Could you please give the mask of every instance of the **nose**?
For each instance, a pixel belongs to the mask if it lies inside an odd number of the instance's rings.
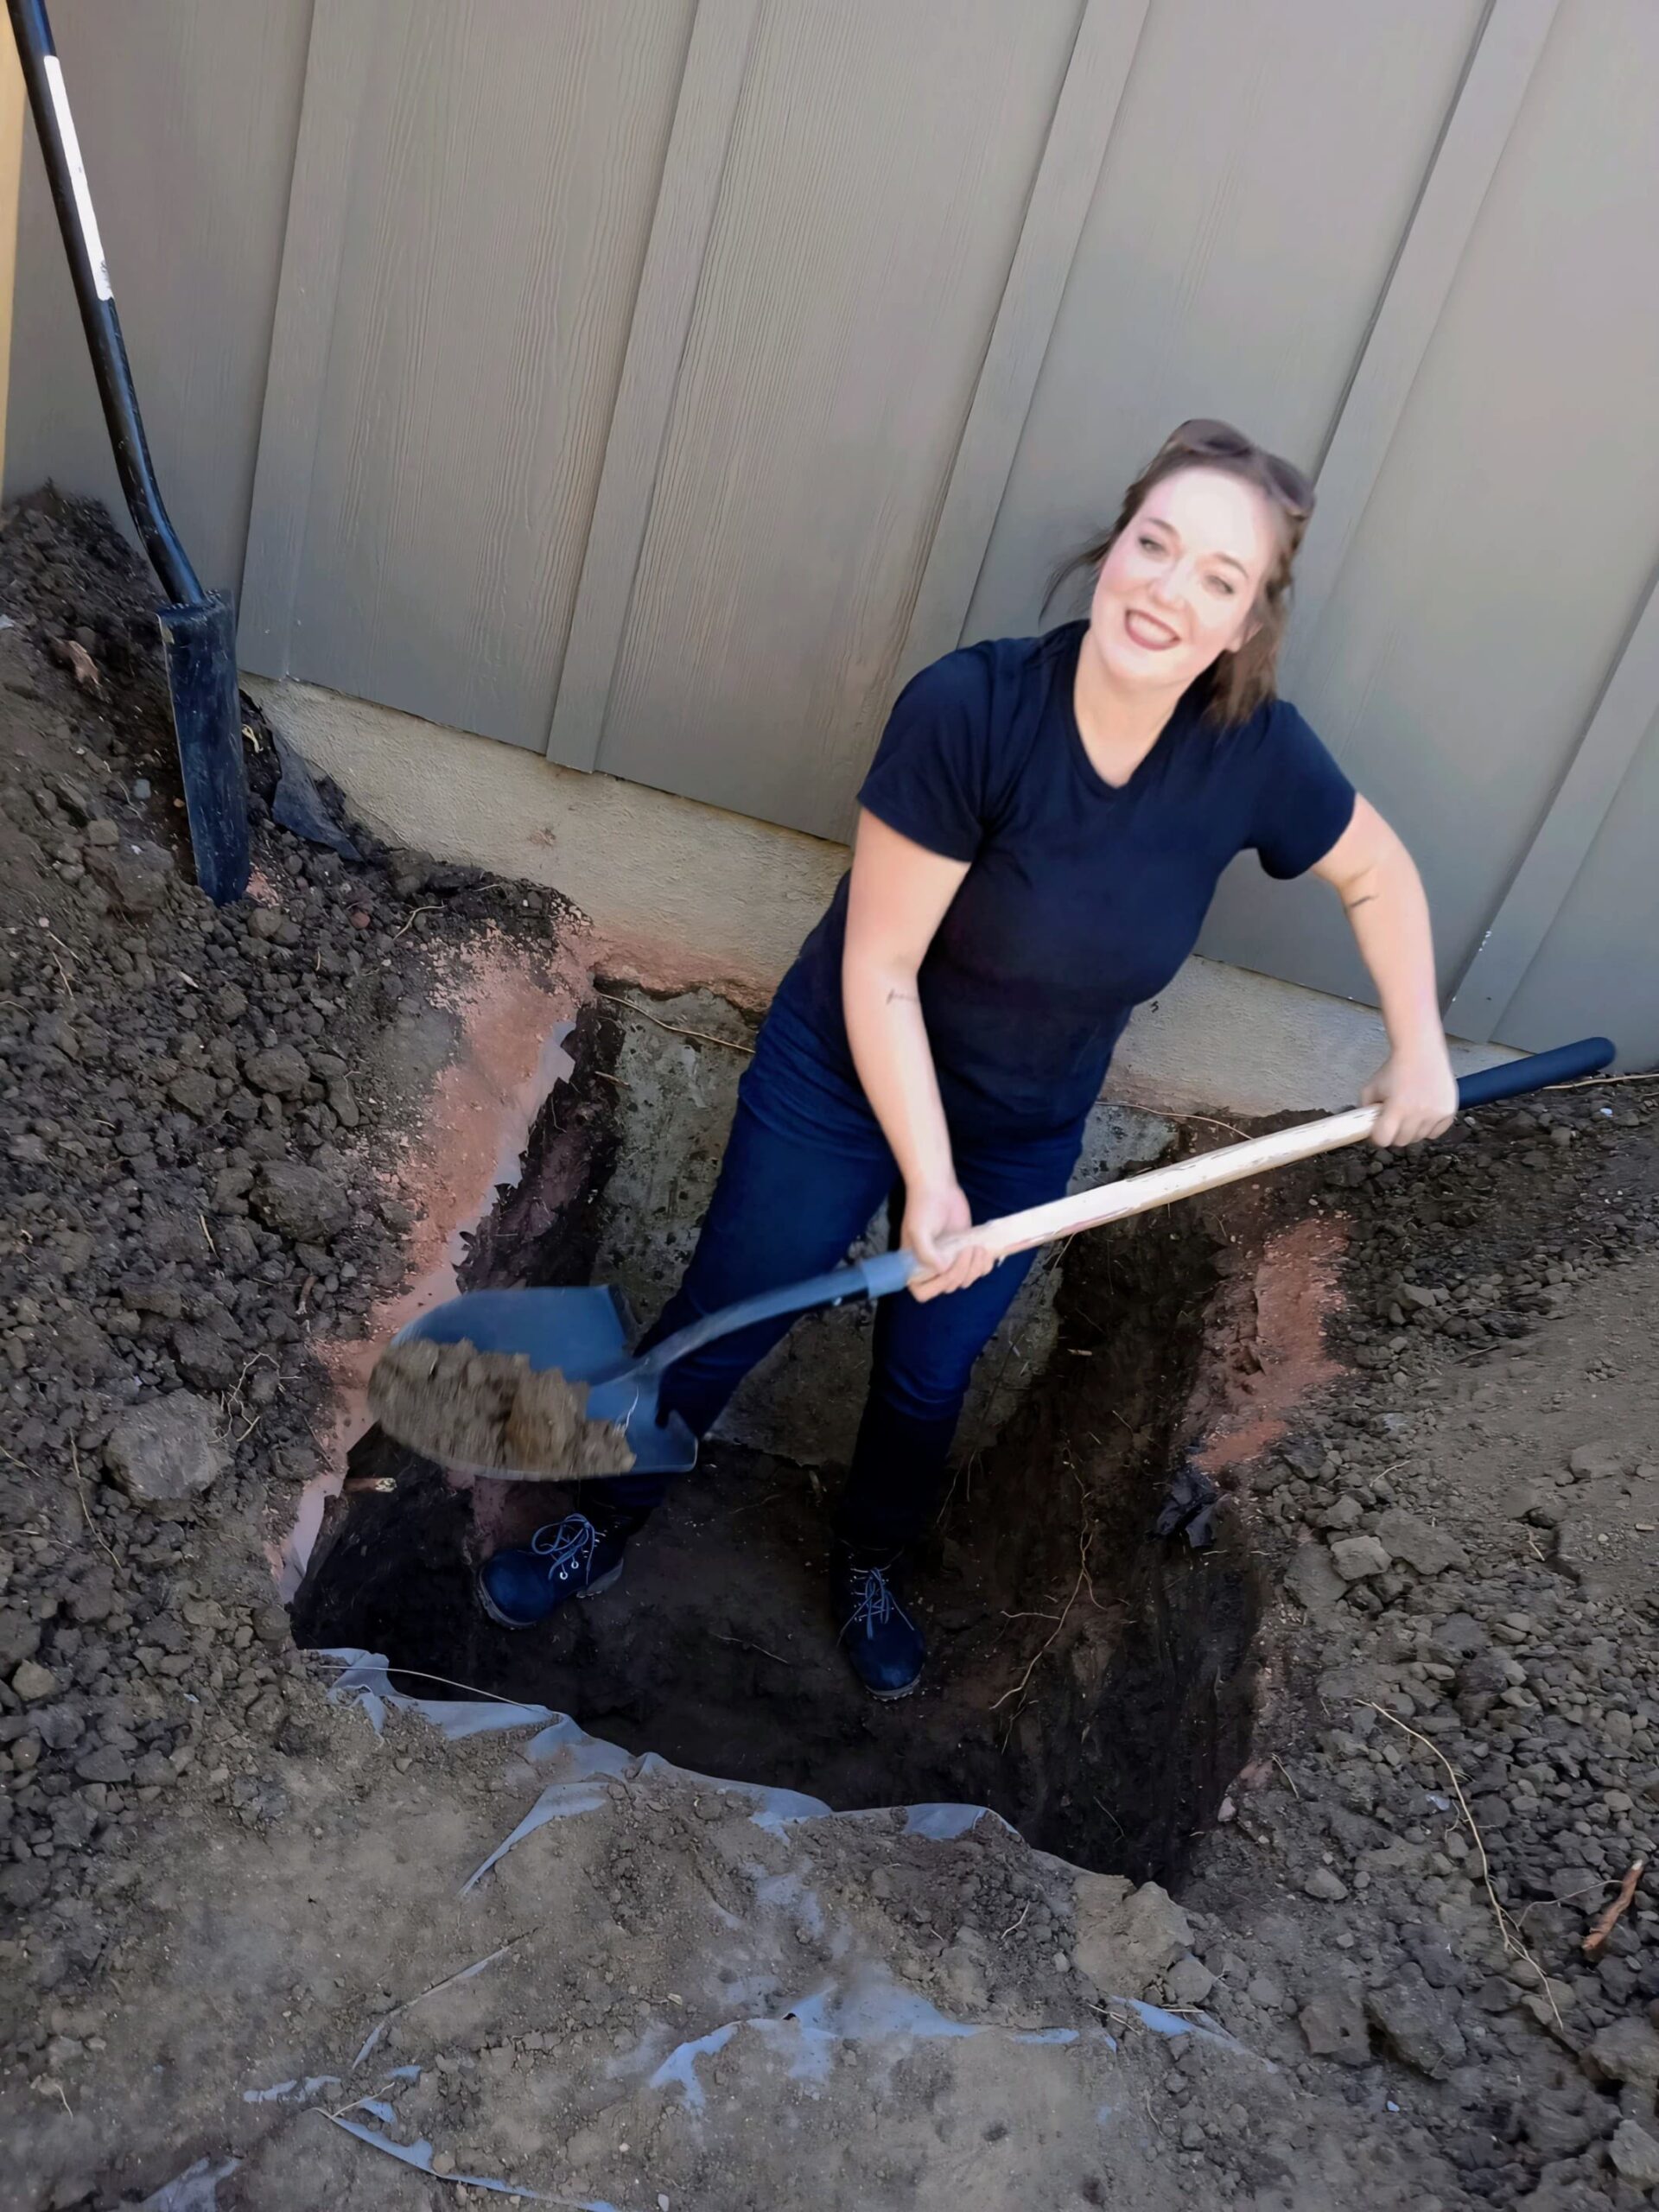
[[[1171,608],[1178,608],[1185,597],[1184,584],[1185,563],[1173,562],[1159,567],[1150,579],[1148,595],[1155,603]]]

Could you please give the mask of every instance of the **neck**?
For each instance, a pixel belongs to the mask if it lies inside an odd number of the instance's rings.
[[[1180,690],[1128,690],[1114,679],[1097,647],[1091,626],[1081,641],[1073,692],[1074,714],[1085,750],[1095,769],[1109,782],[1123,782],[1156,744],[1179,702]]]

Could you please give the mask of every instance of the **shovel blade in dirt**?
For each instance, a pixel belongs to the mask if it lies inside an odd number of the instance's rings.
[[[200,605],[164,606],[158,613],[189,830],[199,886],[217,906],[239,899],[247,887],[251,865],[247,785],[242,741],[234,611],[227,594],[206,594]]]

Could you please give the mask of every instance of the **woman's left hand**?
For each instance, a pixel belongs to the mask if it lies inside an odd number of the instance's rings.
[[[1452,1124],[1457,1109],[1457,1084],[1443,1043],[1433,1043],[1414,1052],[1395,1052],[1364,1086],[1360,1103],[1382,1108],[1370,1140],[1377,1147],[1399,1147],[1441,1135]]]
[[[995,1258],[982,1246],[967,1243],[951,1246],[972,1230],[970,1203],[954,1180],[907,1191],[900,1241],[903,1247],[916,1255],[924,1272],[909,1284],[909,1294],[921,1302],[967,1287],[996,1265]]]

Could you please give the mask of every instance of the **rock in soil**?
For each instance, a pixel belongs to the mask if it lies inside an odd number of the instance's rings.
[[[1659,2140],[1631,2119],[1621,2120],[1608,2145],[1608,2159],[1621,2177],[1637,2189],[1648,2190],[1659,2185]]]
[[[1586,2063],[1593,2077],[1607,2082],[1630,2084],[1643,2091],[1650,2099],[1659,2095],[1659,2031],[1651,2021],[1628,2015],[1599,2029],[1589,2047]]]
[[[346,1225],[351,1212],[344,1192],[329,1174],[300,1162],[279,1161],[262,1167],[249,1195],[251,1208],[262,1221],[292,1243],[323,1245],[331,1241]]]
[[[1103,1994],[1136,1998],[1148,1993],[1191,1947],[1194,1936],[1187,1916],[1157,1883],[1136,1886],[1122,1878],[1090,1874],[1078,1877],[1076,1886],[1076,1963]]]
[[[158,1515],[187,1513],[227,1469],[231,1459],[221,1440],[213,1407],[190,1390],[180,1389],[117,1416],[104,1446],[110,1472],[135,1503]]]
[[[1465,2058],[1467,2045],[1448,2005],[1425,1983],[1414,1985],[1403,1981],[1368,1993],[1365,2008],[1368,2019],[1385,2044],[1405,2063],[1432,2077],[1443,2077]]]
[[[1298,2019],[1308,2050],[1315,2057],[1332,2059],[1345,2066],[1362,2066],[1369,2062],[1370,2052],[1365,2012],[1352,1990],[1329,1990],[1312,1997],[1300,2011]]]
[[[1331,1557],[1338,1574],[1347,1584],[1363,1580],[1386,1573],[1390,1564],[1390,1555],[1376,1535],[1368,1534],[1333,1540],[1330,1546]]]

